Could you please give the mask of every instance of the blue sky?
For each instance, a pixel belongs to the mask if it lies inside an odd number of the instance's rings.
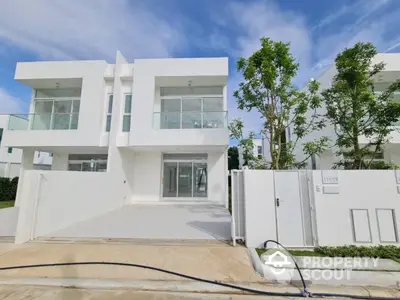
[[[338,0],[334,1],[314,0],[142,0],[135,1],[120,0],[8,0],[1,3],[0,15],[0,113],[27,113],[30,89],[13,80],[16,62],[21,61],[89,59],[104,59],[113,64],[116,51],[120,50],[128,59],[158,57],[215,57],[228,56],[230,60],[229,93],[229,117],[243,117],[248,130],[259,131],[261,122],[256,112],[249,113],[237,111],[235,99],[231,95],[242,78],[236,71],[236,62],[239,57],[251,55],[259,45],[259,38],[263,36],[291,43],[292,53],[300,63],[300,72],[294,83],[300,87],[309,79],[316,76],[329,66],[339,51],[359,41],[369,41],[374,43],[380,52],[400,52],[400,0]]]

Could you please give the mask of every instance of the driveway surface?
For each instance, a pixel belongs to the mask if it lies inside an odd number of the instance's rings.
[[[188,205],[182,204],[172,205],[168,204],[162,205],[143,205],[135,204],[125,206],[105,214],[73,225],[45,236],[47,237],[92,238],[115,238],[138,239],[167,239],[172,240],[176,239],[213,240],[231,240],[231,217],[227,209],[221,206],[209,205]]]

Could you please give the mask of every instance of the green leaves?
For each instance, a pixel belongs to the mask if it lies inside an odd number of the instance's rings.
[[[237,101],[239,109],[249,111],[255,109],[260,113],[264,126],[261,130],[270,144],[271,163],[272,169],[287,169],[297,166],[293,152],[299,141],[312,131],[321,129],[324,125],[316,111],[321,105],[321,99],[318,95],[319,85],[316,81],[310,82],[306,91],[299,91],[293,86],[292,81],[299,69],[299,65],[290,52],[290,43],[276,42],[268,38],[260,38],[261,48],[253,53],[249,58],[240,58],[237,64],[237,69],[243,76],[243,81],[239,85],[239,89],[233,93]],[[313,150],[320,151],[326,145],[318,139],[316,147],[308,147],[307,153]],[[286,137],[287,130],[293,127],[294,141],[289,141]],[[312,117],[308,119],[308,114],[311,110]]]
[[[372,60],[377,54],[375,46],[370,43],[358,43],[353,47],[345,50],[337,56],[335,61],[338,74],[334,76],[331,88],[322,92],[322,96],[327,111],[325,116],[330,124],[335,127],[336,145],[340,149],[335,153],[340,159],[336,165],[351,169],[359,169],[370,168],[374,166],[375,155],[387,141],[390,134],[394,129],[393,124],[400,118],[400,104],[393,100],[393,93],[400,90],[400,81],[393,82],[386,90],[375,94],[375,80],[378,74],[383,71],[385,67],[383,63],[372,65]],[[368,142],[364,145],[358,141],[361,136],[368,138]]]

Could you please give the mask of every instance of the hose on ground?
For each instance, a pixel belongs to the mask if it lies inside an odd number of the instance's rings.
[[[160,268],[145,265],[129,263],[111,262],[94,261],[92,262],[74,262],[58,263],[40,264],[26,265],[3,267],[0,268],[0,272],[1,271],[32,268],[53,267],[67,266],[86,265],[110,265],[119,266],[134,267],[152,270],[157,271],[176,276],[192,280],[221,286],[226,287],[245,292],[258,295],[270,296],[293,297],[307,297],[302,293],[286,293],[272,292],[259,290],[216,281],[201,278],[167,270]],[[378,300],[382,299],[389,300],[394,300],[398,298],[382,298],[370,297],[368,298],[359,296],[347,295],[341,295],[317,293],[316,292],[315,296],[326,297],[343,297],[355,299],[367,299]]]

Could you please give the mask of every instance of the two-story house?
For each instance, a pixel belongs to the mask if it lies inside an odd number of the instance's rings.
[[[16,64],[15,80],[33,88],[29,114],[10,116],[8,129],[3,133],[3,146],[23,149],[22,169],[28,175],[22,177],[18,192],[16,206],[28,207],[25,190],[34,185],[26,171],[34,169],[32,163],[35,150],[53,153],[52,169],[43,173],[37,188],[38,212],[34,211],[36,231],[30,239],[52,232],[46,227],[53,226],[53,231],[73,224],[69,219],[60,225],[38,224],[45,218],[54,213],[45,209],[47,198],[51,193],[53,199],[58,197],[56,190],[58,185],[74,183],[74,190],[69,199],[81,197],[78,202],[87,203],[98,194],[98,205],[104,204],[104,211],[116,208],[109,203],[115,202],[120,206],[135,204],[191,204],[204,203],[226,208],[228,204],[227,181],[227,150],[229,143],[229,133],[227,127],[227,94],[228,58],[138,59],[130,64],[118,51],[115,65],[99,61],[25,62]],[[88,189],[89,184],[94,186],[86,195],[83,190]],[[107,175],[109,188],[103,187]],[[71,192],[67,188],[62,197]],[[87,218],[97,215],[92,212]],[[77,221],[87,220],[82,216]],[[109,199],[103,198],[107,192]]]

